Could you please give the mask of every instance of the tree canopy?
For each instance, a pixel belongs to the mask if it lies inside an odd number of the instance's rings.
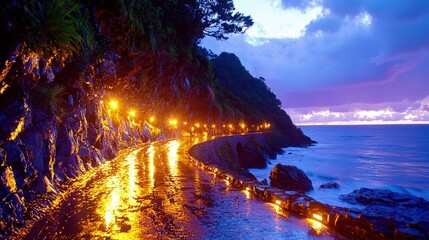
[[[234,54],[223,53],[218,56],[198,45],[203,37],[213,37],[219,40],[224,40],[235,34],[243,33],[254,24],[251,17],[235,11],[233,0],[95,0],[91,1],[75,0],[7,0],[1,5],[0,20],[0,57],[3,63],[0,82],[6,77],[7,81],[21,80],[31,71],[40,71],[31,75],[36,78],[43,72],[56,78],[41,82],[45,84],[52,81],[76,89],[83,86],[82,82],[92,82],[99,92],[105,90],[119,95],[131,105],[137,106],[144,112],[166,117],[170,114],[180,113],[189,119],[197,119],[205,121],[238,121],[245,120],[250,123],[271,122],[279,133],[288,136],[292,144],[298,130],[284,111],[280,108],[281,103],[265,84],[264,79],[251,76]],[[26,67],[24,62],[34,55],[39,56],[39,68]],[[27,86],[34,88],[34,83]],[[15,63],[12,59],[19,59]]]

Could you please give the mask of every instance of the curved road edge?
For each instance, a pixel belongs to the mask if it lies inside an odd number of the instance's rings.
[[[262,151],[266,156],[273,152],[279,153],[278,149],[272,148],[272,146],[277,146],[273,143],[269,133],[252,133],[252,134],[224,136],[212,140],[199,143],[191,147],[188,152],[194,162],[201,167],[213,173],[233,185],[249,192],[266,202],[272,203],[278,206],[278,213],[282,215],[287,215],[291,213],[301,217],[309,219],[313,225],[319,225],[319,228],[326,227],[334,230],[343,235],[351,238],[378,239],[415,239],[414,229],[408,227],[404,228],[396,228],[392,231],[383,225],[389,221],[387,216],[376,224],[366,219],[360,214],[360,210],[333,206],[319,202],[303,193],[285,191],[262,183],[256,180],[256,178],[245,169],[232,167],[240,164],[239,145],[247,145],[255,141],[258,149],[254,149],[256,154]]]

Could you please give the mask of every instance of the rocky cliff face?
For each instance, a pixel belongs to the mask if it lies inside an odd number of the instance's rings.
[[[235,175],[239,175],[249,179],[256,180],[254,176],[248,172],[247,168],[265,168],[267,165],[266,161],[269,159],[275,159],[277,154],[282,153],[282,149],[275,143],[271,141],[273,137],[271,133],[260,133],[258,134],[236,135],[226,137],[222,137],[196,145],[190,148],[189,154],[206,165],[212,166],[221,170]]]
[[[134,121],[109,108],[102,102],[104,91],[94,85],[92,74],[87,74],[85,78],[81,79],[81,85],[76,85],[76,81],[68,81],[65,90],[50,83],[54,73],[53,68],[46,69],[41,59],[36,56],[31,57],[21,56],[18,60],[21,67],[14,69],[9,69],[7,75],[14,73],[22,77],[18,79],[0,78],[1,89],[0,97],[0,238],[8,236],[24,225],[26,219],[39,215],[33,208],[28,208],[29,204],[43,196],[57,194],[62,184],[99,165],[107,160],[115,157],[115,153],[120,149],[148,141],[152,138],[149,124]],[[103,69],[105,75],[111,73],[107,69]],[[57,78],[62,75],[57,68]],[[86,69],[95,69],[89,64]],[[106,68],[110,66],[105,64]]]

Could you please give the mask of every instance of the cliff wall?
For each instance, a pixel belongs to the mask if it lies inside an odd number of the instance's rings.
[[[20,73],[28,76],[27,81],[7,83],[3,80],[0,98],[0,238],[10,236],[24,226],[27,220],[41,215],[34,207],[29,207],[32,203],[46,197],[53,199],[57,196],[63,184],[69,181],[114,157],[118,150],[152,140],[154,136],[152,126],[144,122],[136,122],[128,116],[115,109],[110,109],[107,102],[103,102],[104,92],[96,88],[90,76],[83,79],[83,86],[67,86],[67,92],[47,83],[43,83],[43,76],[37,76],[34,69],[39,69],[39,60],[30,58],[27,62],[23,61],[24,65],[36,65],[26,73]],[[36,86],[27,86],[38,82],[43,88]],[[44,205],[50,205],[48,200]]]

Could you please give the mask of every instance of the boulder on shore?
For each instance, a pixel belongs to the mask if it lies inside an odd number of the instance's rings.
[[[330,183],[321,184],[319,188],[320,189],[340,189],[340,185],[338,183],[334,182],[328,182]]]
[[[270,174],[270,186],[275,187],[285,190],[290,191],[304,191],[304,192],[308,191],[313,190],[312,182],[303,171],[294,166],[287,165],[277,164],[272,170]]]
[[[377,226],[381,226],[386,225],[386,228],[393,228],[401,229],[405,229],[410,227],[424,233],[425,237],[429,237],[429,202],[422,198],[406,194],[398,193],[387,190],[362,188],[345,195],[341,195],[339,199],[351,204],[359,204],[366,207],[360,212],[362,217],[372,222]]]

